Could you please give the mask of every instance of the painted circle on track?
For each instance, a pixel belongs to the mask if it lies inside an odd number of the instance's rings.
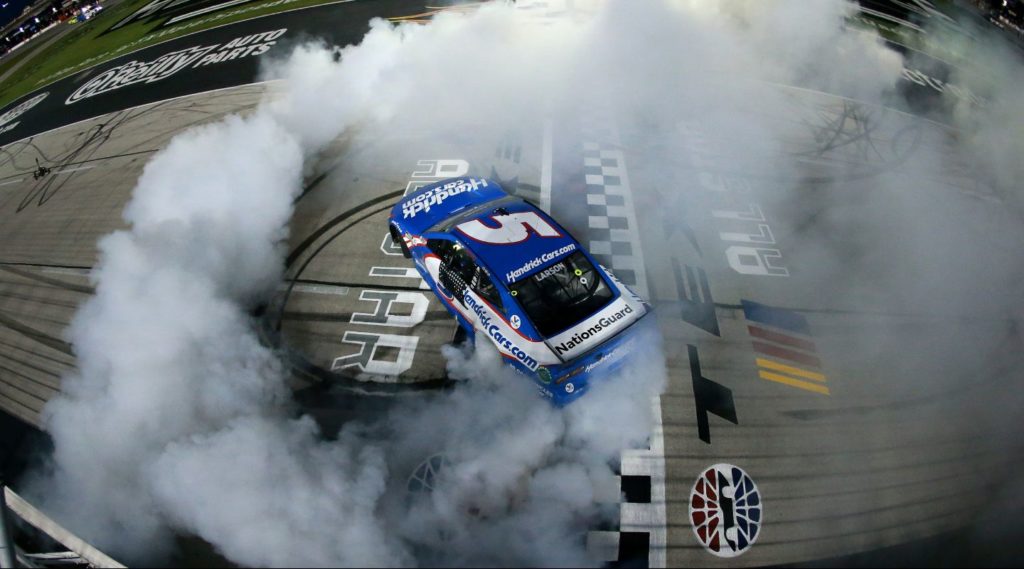
[[[689,511],[694,534],[707,551],[719,557],[728,558],[739,556],[747,551],[757,539],[763,522],[761,494],[752,478],[740,468],[731,464],[719,463],[708,468],[697,478],[691,491]]]
[[[16,119],[29,110],[36,106],[48,96],[48,92],[43,92],[23,102],[6,112],[0,115],[0,127]]]

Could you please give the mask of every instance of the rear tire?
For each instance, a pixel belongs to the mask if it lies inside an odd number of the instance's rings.
[[[401,250],[404,257],[408,259],[412,257],[411,253],[407,245],[404,240],[398,232],[397,228],[393,225],[389,225],[389,229],[391,237],[394,243],[399,244]]]

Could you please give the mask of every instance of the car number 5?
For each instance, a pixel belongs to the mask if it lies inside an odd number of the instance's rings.
[[[473,240],[485,243],[503,245],[519,243],[527,239],[531,231],[541,237],[561,237],[562,235],[536,212],[530,211],[491,216],[490,220],[497,224],[496,228],[486,224],[478,219],[460,224],[457,227],[461,232]]]

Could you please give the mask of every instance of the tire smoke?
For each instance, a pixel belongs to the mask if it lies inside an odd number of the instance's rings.
[[[400,403],[377,421],[346,424],[332,441],[290,401],[285,365],[256,335],[250,312],[279,285],[293,199],[302,191],[303,174],[341,138],[358,149],[376,142],[370,159],[384,161],[446,143],[471,147],[590,100],[609,100],[625,136],[648,144],[637,170],[668,181],[638,191],[637,201],[663,208],[679,207],[669,197],[685,142],[678,125],[698,117],[725,138],[737,172],[759,171],[792,199],[801,180],[816,173],[790,154],[799,123],[764,118],[789,114],[793,98],[776,84],[795,84],[878,104],[891,95],[901,71],[901,58],[872,35],[844,26],[852,5],[842,1],[757,1],[720,3],[614,1],[596,4],[591,16],[544,21],[510,4],[488,4],[474,11],[442,14],[425,26],[375,21],[361,44],[339,48],[311,43],[266,66],[267,79],[282,79],[282,89],[253,112],[181,133],[148,164],[123,215],[129,227],[103,238],[92,277],[97,293],[81,309],[68,333],[78,358],[78,374],[64,378],[63,393],[47,407],[46,424],[56,443],[54,464],[36,494],[59,521],[126,562],[165,563],[177,532],[198,535],[235,563],[261,566],[586,565],[585,531],[615,514],[602,505],[607,487],[618,493],[611,466],[623,448],[645,445],[652,431],[650,399],[665,389],[664,356],[656,345],[641,359],[651,362],[602,387],[563,412],[552,408],[503,367],[489,345],[447,348],[450,375],[468,380],[454,391]],[[431,492],[410,494],[408,473],[435,454],[444,466]],[[827,246],[809,248],[806,255],[821,258],[820,281],[835,284],[830,270],[848,258]],[[853,299],[878,292],[861,282],[847,291]],[[895,174],[879,185],[899,189],[906,181]],[[892,276],[894,288],[911,291],[918,287]],[[835,212],[839,232],[854,219]]]

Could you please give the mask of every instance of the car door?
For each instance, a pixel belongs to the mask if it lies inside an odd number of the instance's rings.
[[[491,277],[483,267],[478,267],[472,279],[469,284],[470,289],[474,291],[477,295],[485,301],[500,314],[504,314],[503,303],[501,297],[501,293],[495,285]]]
[[[430,239],[427,244],[429,249],[438,256],[441,262],[439,268],[438,283],[444,294],[465,306],[464,294],[467,288],[474,278],[479,268],[462,245],[456,241],[441,239]]]

